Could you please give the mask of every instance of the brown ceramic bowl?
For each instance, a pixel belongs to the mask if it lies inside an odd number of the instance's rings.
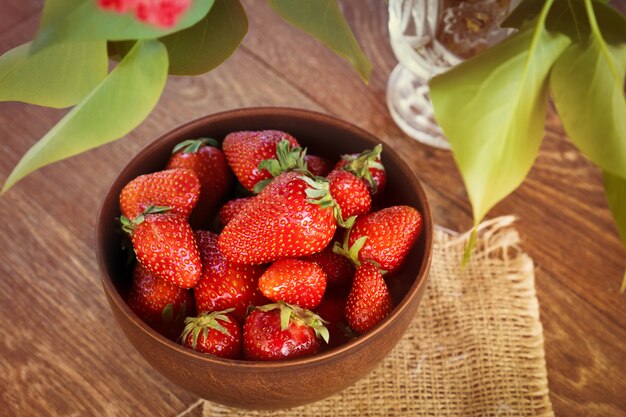
[[[124,302],[120,292],[125,285],[124,258],[120,248],[120,237],[115,218],[119,216],[118,197],[123,186],[137,176],[163,169],[173,146],[184,139],[211,136],[221,140],[228,133],[240,130],[278,129],[294,135],[312,153],[336,159],[342,154],[359,152],[380,142],[371,134],[353,125],[329,116],[308,111],[283,108],[251,108],[220,113],[198,119],[175,129],[160,137],[131,160],[114,181],[101,206],[96,225],[96,251],[104,289],[114,315],[129,340],[150,365],[173,382],[206,399],[234,407],[258,409],[288,408],[320,400],[344,389],[363,377],[384,358],[400,339],[414,317],[424,290],[431,259],[433,240],[433,226],[430,208],[423,187],[404,161],[391,148],[384,149],[382,157],[389,178],[384,205],[405,204],[417,208],[425,218],[423,232],[398,276],[390,278],[389,286],[395,301],[395,307],[390,315],[369,332],[348,343],[314,356],[282,362],[262,362],[227,360],[195,352],[163,337],[140,320]]]

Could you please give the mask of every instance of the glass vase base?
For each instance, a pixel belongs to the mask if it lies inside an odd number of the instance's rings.
[[[387,105],[393,119],[404,133],[421,143],[441,149],[450,150],[450,145],[439,126],[435,120],[429,93],[428,81],[415,74],[401,64],[398,64],[391,74],[387,86]]]

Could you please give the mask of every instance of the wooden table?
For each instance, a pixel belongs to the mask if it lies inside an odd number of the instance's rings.
[[[198,398],[170,383],[150,368],[133,349],[114,322],[102,290],[94,254],[94,225],[96,212],[107,187],[131,156],[160,134],[180,124],[206,114],[240,107],[273,105],[305,108],[333,114],[373,132],[387,145],[402,154],[424,182],[438,223],[462,231],[471,225],[470,208],[464,188],[450,154],[421,145],[405,136],[392,121],[385,103],[386,81],[396,61],[388,42],[386,4],[379,0],[343,2],[346,16],[374,66],[370,85],[364,85],[348,64],[304,34],[282,22],[263,1],[245,1],[251,28],[241,48],[223,65],[209,74],[193,78],[170,77],[165,93],[149,118],[135,131],[122,140],[38,171],[0,198],[0,330],[0,416],[176,416],[197,402]],[[532,171],[520,189],[493,210],[490,216],[514,213],[520,218],[517,226],[523,237],[523,247],[537,263],[536,282],[544,331],[551,398],[557,415],[614,416],[626,414],[626,297],[618,292],[626,261],[603,194],[600,174],[566,139],[557,116],[550,114],[541,151]],[[20,158],[65,112],[15,103],[0,103],[0,129],[1,141],[0,178],[3,182]],[[0,16],[0,53],[33,37],[41,6],[38,0],[3,0]],[[197,407],[187,415],[199,415]]]

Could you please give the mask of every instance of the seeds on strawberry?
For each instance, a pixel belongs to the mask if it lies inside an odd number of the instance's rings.
[[[346,318],[350,327],[357,332],[363,334],[369,330],[389,314],[392,308],[392,299],[379,268],[370,262],[364,262],[357,268],[351,290],[347,300],[345,311]]]
[[[131,234],[133,246],[137,259],[146,270],[158,277],[174,284],[182,288],[192,288],[200,279],[202,268],[198,251],[192,230],[185,217],[179,214],[170,212],[158,212],[169,208],[162,208],[148,207],[144,213],[136,217],[132,222],[124,217],[121,218],[124,230]]]
[[[231,315],[232,309],[203,313],[196,317],[188,317],[184,320],[186,325],[181,336],[183,345],[199,352],[210,354],[224,358],[235,359],[240,358],[242,349],[242,333],[239,325],[236,319]]]
[[[368,213],[371,207],[371,197],[367,187],[360,179],[350,172],[342,170],[332,170],[327,178],[330,182],[330,193],[335,201],[338,205],[344,219],[354,216],[359,216]]]
[[[249,306],[263,302],[263,298],[258,288],[258,280],[265,270],[263,266],[255,266],[235,264],[227,260],[217,246],[218,236],[208,231],[196,231],[195,235],[203,267],[202,276],[194,289],[194,294],[198,311],[203,312],[233,309],[233,315],[242,321],[245,317]]]
[[[133,272],[131,289],[126,299],[128,306],[145,322],[158,332],[169,338],[174,339],[179,335],[183,325],[183,320],[190,314],[194,314],[194,300],[190,290],[181,288],[168,281],[158,278],[153,274],[147,271],[141,264],[136,263]]]
[[[246,197],[242,198],[239,198],[228,201],[219,211],[219,222],[222,227],[226,226],[235,216],[239,214],[248,203],[250,203],[253,197]]]
[[[259,164],[266,160],[272,160],[277,158],[277,144],[284,140],[293,147],[299,147],[297,140],[287,133],[273,130],[267,130],[263,131],[244,131],[231,133],[226,136],[223,142],[223,150],[227,160],[235,175],[241,184],[249,191],[253,191],[256,184],[260,181],[272,178],[274,175],[266,169],[260,169]]]
[[[334,211],[334,203],[327,190],[314,190],[310,184],[311,180],[296,172],[289,172],[280,175],[234,218],[226,225],[219,238],[219,247],[226,258],[235,263],[257,265],[288,257],[294,258],[319,252],[330,242],[336,229],[336,223]]]
[[[142,175],[129,182],[122,190],[120,194],[120,207],[122,215],[129,219],[133,219],[141,214],[148,206],[165,206],[170,207],[172,212],[177,213],[187,218],[197,203],[200,192],[200,183],[196,174],[188,169],[171,169],[150,174]]]
[[[345,257],[333,252],[331,244],[320,252],[303,258],[301,259],[311,262],[315,262],[325,272],[327,279],[327,284],[330,286],[338,286],[351,284],[355,271],[355,269],[351,261]]]
[[[329,338],[328,332],[322,319],[310,311],[280,302],[254,308],[247,317],[244,326],[243,340],[244,358],[251,360],[282,360],[306,356],[316,353],[320,348],[320,338],[328,342]]]
[[[173,149],[173,153],[167,164],[167,169],[180,168],[189,169],[196,173],[200,184],[200,192],[197,204],[192,213],[190,220],[191,225],[195,228],[202,228],[208,226],[217,209],[230,191],[233,181],[233,175],[221,150],[217,148],[218,144],[214,139],[204,138],[205,139],[187,140],[180,143]]]
[[[315,263],[302,260],[292,259],[287,259],[276,260],[263,274],[259,280],[259,288],[263,295],[273,301],[283,301],[287,303],[296,305],[302,308],[309,309],[315,308],[321,302],[326,286],[326,275],[322,269]]]
[[[347,243],[351,252],[357,240],[362,246],[358,252],[358,261],[363,262],[367,260],[376,262],[381,269],[390,273],[399,269],[421,232],[423,224],[421,214],[414,208],[407,206],[394,206],[359,217],[355,222],[350,231]]]

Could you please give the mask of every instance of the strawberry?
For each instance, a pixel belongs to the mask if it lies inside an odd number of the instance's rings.
[[[310,311],[280,302],[254,308],[247,317],[244,325],[243,338],[244,358],[251,360],[282,360],[306,356],[316,353],[320,348],[319,337],[328,342],[329,338],[328,331],[324,325],[322,319]]]
[[[222,227],[226,226],[243,208],[251,201],[253,197],[242,197],[244,198],[239,198],[228,201],[219,211],[219,222]]]
[[[350,172],[342,170],[334,170],[326,177],[330,182],[330,194],[338,205],[341,211],[341,215],[345,218],[362,215],[368,213],[371,207],[371,197],[367,187],[360,179]]]
[[[187,140],[176,145],[166,167],[167,169],[180,168],[190,169],[197,175],[200,185],[200,192],[197,204],[191,215],[190,222],[194,228],[206,227],[218,208],[230,191],[233,181],[233,175],[221,150],[217,148],[218,144],[214,139],[204,138],[205,139]]]
[[[351,284],[355,269],[351,261],[345,257],[333,252],[331,244],[319,253],[307,256],[301,259],[311,262],[314,262],[319,265],[326,275],[327,279],[327,284],[335,286],[342,285]]]
[[[333,167],[333,162],[328,159],[321,157],[313,155],[304,155],[304,161],[306,165],[309,172],[315,176],[319,176],[324,177],[328,175],[332,171]]]
[[[348,341],[356,336],[348,326],[345,314],[345,309],[348,292],[343,287],[337,287],[327,290],[319,306],[315,309],[315,313],[319,315],[323,320],[327,322],[326,326],[329,332],[329,339],[328,348],[336,347]]]
[[[198,311],[203,312],[230,309],[234,309],[232,314],[239,319],[244,320],[249,305],[257,305],[263,300],[258,288],[258,280],[264,271],[265,267],[235,264],[228,261],[223,255],[217,245],[218,236],[208,231],[196,231],[195,236],[203,266],[202,277],[194,289],[194,294]]]
[[[305,256],[321,251],[332,239],[336,229],[337,215],[337,207],[329,193],[327,180],[313,180],[297,172],[286,172],[275,179],[262,192],[233,219],[226,225],[219,238],[219,246],[224,256],[232,262],[251,265],[267,263],[280,258]]]
[[[147,208],[144,212],[131,221],[123,215],[120,219],[124,231],[131,235],[132,243],[137,259],[145,269],[157,277],[172,283],[182,288],[193,288],[200,278],[202,270],[202,265],[192,230],[185,217],[172,211],[169,207],[152,207]]]
[[[336,164],[335,169],[340,169],[348,171],[352,173],[363,181],[370,192],[372,197],[379,195],[383,192],[386,186],[386,174],[385,169],[381,162],[380,155],[382,151],[382,145],[378,144],[371,150],[362,152],[361,154],[355,154],[343,155],[340,161]]]
[[[286,258],[277,260],[262,275],[259,280],[259,288],[262,294],[272,301],[283,301],[287,303],[296,305],[302,308],[309,309],[315,308],[321,302],[326,286],[326,275],[322,269],[315,263],[302,260]]]
[[[217,311],[201,314],[197,317],[188,317],[184,320],[186,325],[181,336],[183,345],[199,352],[206,353],[225,358],[233,359],[237,359],[241,357],[242,347],[242,332],[236,319],[231,315],[232,309],[221,311]]]
[[[353,284],[347,299],[345,310],[345,315],[348,323],[351,328],[358,333],[362,334],[366,332],[388,315],[392,308],[392,299],[380,270],[377,266],[370,262],[363,262],[357,269],[354,278]]]
[[[198,200],[200,192],[200,183],[197,176],[193,171],[186,169],[172,169],[139,176],[127,184],[120,193],[120,207],[122,215],[129,219],[133,219],[141,214],[148,206],[169,206],[173,212],[188,218]]]
[[[183,320],[189,314],[193,314],[194,306],[194,300],[190,290],[181,288],[168,281],[158,278],[144,268],[140,263],[136,263],[133,272],[131,289],[126,299],[128,306],[145,322],[161,334],[172,339],[176,338],[183,326]]]
[[[284,160],[279,161],[277,145],[282,142],[281,149],[281,156],[284,152],[290,155],[287,159],[291,162],[297,161],[301,151],[297,140],[285,132],[269,130],[263,131],[241,131],[228,134],[223,141],[223,150],[229,164],[240,183],[249,191],[253,191],[256,184],[261,181],[271,179],[279,173],[272,173],[271,169],[275,168],[279,171],[282,167],[280,162],[288,162]],[[294,155],[289,152],[297,147]],[[264,162],[268,160],[276,163]],[[263,161],[264,166],[259,166]]]
[[[407,206],[393,206],[379,211],[370,213],[357,219],[350,230],[347,241],[344,241],[343,247],[336,245],[333,250],[351,258],[355,263],[363,262],[367,260],[374,261],[383,271],[394,272],[400,268],[412,246],[421,234],[423,224],[421,214],[414,208]]]
[[[141,22],[156,26],[160,28],[170,28],[176,24],[189,8],[192,4],[191,0],[98,0],[98,4],[102,9],[115,11],[119,13],[134,11],[135,18]]]

